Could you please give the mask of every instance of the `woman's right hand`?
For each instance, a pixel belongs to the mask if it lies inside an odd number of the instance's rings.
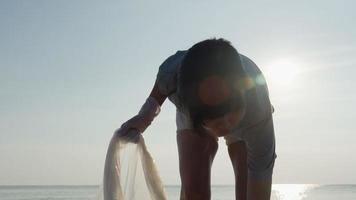
[[[143,133],[152,122],[156,115],[158,115],[160,111],[160,107],[159,103],[155,100],[155,98],[151,96],[147,98],[145,102],[142,106],[138,114],[133,117],[124,123],[115,133],[119,135],[124,135],[128,134],[128,130],[133,129],[137,130],[137,132],[142,133]]]
[[[124,132],[132,128],[132,129],[136,129],[141,133],[143,133],[147,127],[151,124],[151,122],[147,122],[142,115],[136,115],[121,125],[120,129],[126,130]]]
[[[151,93],[152,96],[148,97],[145,102],[142,106],[138,114],[133,117],[121,125],[121,127],[115,131],[115,135],[122,137],[133,138],[137,138],[138,135],[143,133],[152,122],[155,117],[159,114],[160,110],[160,106],[163,102],[166,97],[161,95],[160,94],[157,86],[156,83]],[[156,100],[158,97],[159,101]],[[130,131],[133,130],[135,131]]]
[[[124,123],[120,128],[116,130],[114,134],[118,137],[125,139],[131,142],[137,142],[139,137],[138,136],[142,133],[140,130],[140,126],[142,129],[142,123],[139,116],[134,116],[134,117]]]

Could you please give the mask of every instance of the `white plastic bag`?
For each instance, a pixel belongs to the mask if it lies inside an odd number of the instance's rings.
[[[108,200],[168,200],[161,180],[153,160],[145,145],[144,139],[141,134],[137,134],[136,143],[132,142],[129,142],[127,138],[117,136],[123,134],[114,134],[111,140],[108,148],[105,163],[102,190],[99,195],[99,199]]]

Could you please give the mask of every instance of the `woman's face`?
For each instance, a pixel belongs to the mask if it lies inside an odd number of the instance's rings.
[[[242,118],[244,114],[244,111],[236,110],[228,113],[221,117],[213,119],[209,119],[203,120],[203,127],[207,130],[211,132],[218,137],[226,136],[227,135],[236,127],[237,127]]]

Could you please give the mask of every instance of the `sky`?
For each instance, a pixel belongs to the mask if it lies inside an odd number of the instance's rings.
[[[109,141],[115,129],[137,113],[152,89],[160,64],[169,56],[180,50],[187,49],[197,42],[214,37],[228,39],[239,52],[251,58],[260,68],[266,77],[272,103],[275,108],[274,118],[277,149],[277,156],[272,183],[356,184],[355,133],[356,103],[356,49],[355,2],[350,0],[250,1],[233,0],[229,1],[207,0],[188,1],[158,0],[149,1],[139,0],[124,1],[118,0],[104,1],[78,0],[72,1],[2,0],[0,7],[0,185],[96,185],[101,183],[105,156]],[[175,106],[167,100],[163,105],[161,112],[143,135],[165,184],[180,184],[176,141]],[[212,184],[234,184],[234,178],[224,139],[220,139],[218,152],[213,163],[212,174]]]

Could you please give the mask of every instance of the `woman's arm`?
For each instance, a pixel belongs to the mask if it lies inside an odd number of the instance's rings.
[[[138,114],[133,117],[124,123],[116,132],[121,132],[119,133],[125,134],[129,133],[130,128],[131,129],[136,129],[141,133],[143,133],[153,120],[159,113],[160,111],[160,107],[163,103],[167,97],[167,96],[161,93],[156,82],[149,96],[146,100],[144,104],[142,106]]]
[[[149,96],[154,98],[159,104],[161,106],[167,97],[166,95],[162,94],[159,90],[157,82],[154,85],[154,86]]]

